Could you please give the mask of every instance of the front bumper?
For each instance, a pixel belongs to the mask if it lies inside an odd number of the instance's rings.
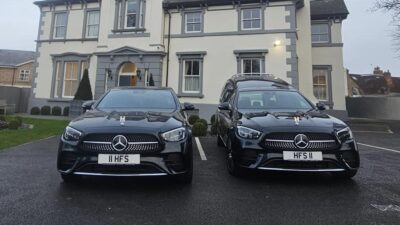
[[[163,143],[160,151],[151,153],[142,153],[140,159],[140,164],[134,165],[102,165],[98,164],[98,157],[99,153],[91,151],[86,151],[80,148],[79,145],[72,145],[65,141],[61,140],[59,145],[57,165],[58,171],[63,174],[69,174],[89,176],[102,176],[125,177],[158,176],[177,175],[186,173],[191,169],[192,163],[192,142],[190,136],[183,141],[175,143]],[[128,153],[110,152],[107,154],[139,154],[134,152]]]
[[[258,140],[248,140],[235,136],[232,141],[232,152],[235,163],[240,167],[249,169],[273,171],[306,172],[332,172],[353,171],[358,170],[360,163],[359,153],[358,152],[356,143],[353,141],[349,141],[340,145],[337,149],[331,150],[321,150],[315,149],[311,150],[303,149],[296,149],[278,150],[266,148],[260,145]],[[323,160],[321,161],[287,161],[283,159],[283,151],[310,152],[322,152]]]

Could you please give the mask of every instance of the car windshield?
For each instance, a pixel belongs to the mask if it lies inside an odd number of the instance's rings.
[[[97,109],[105,111],[147,111],[166,112],[170,112],[175,111],[177,107],[175,100],[171,91],[167,90],[157,90],[135,89],[128,89],[126,90],[114,90],[109,92],[100,102],[97,106]]]
[[[240,92],[238,97],[237,104],[238,109],[244,111],[263,111],[280,112],[284,112],[307,111],[313,109],[312,105],[301,95],[299,93],[291,91],[264,91],[246,91]]]

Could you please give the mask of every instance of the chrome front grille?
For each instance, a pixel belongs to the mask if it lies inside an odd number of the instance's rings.
[[[131,134],[127,135],[123,135],[127,138],[128,142],[126,149],[119,151],[115,150],[112,145],[112,140],[117,135],[113,134],[101,134],[97,135],[90,135],[85,138],[80,146],[81,150],[86,151],[102,153],[151,153],[156,152],[160,150],[160,145],[156,137],[149,135],[133,135]]]
[[[296,147],[294,139],[298,133],[274,133],[266,136],[268,137],[265,140],[265,146],[267,149],[278,150],[298,150],[301,148]],[[300,150],[333,150],[338,149],[339,145],[333,136],[329,134],[310,134],[304,133],[309,139],[309,143],[307,147]]]

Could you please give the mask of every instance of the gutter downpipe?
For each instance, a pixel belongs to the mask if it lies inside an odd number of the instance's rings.
[[[171,14],[168,9],[167,12],[169,16],[168,34],[168,38],[167,55],[167,66],[166,71],[167,69],[166,74],[166,87],[168,87],[169,73],[170,56],[170,49],[171,33]]]

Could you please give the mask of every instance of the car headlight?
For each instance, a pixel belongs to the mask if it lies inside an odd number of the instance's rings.
[[[161,134],[162,138],[166,141],[171,142],[177,142],[182,140],[185,139],[186,135],[186,129],[184,128],[179,128],[172,130]]]
[[[338,139],[340,142],[344,142],[349,140],[353,140],[354,138],[353,134],[350,128],[348,127],[345,128],[340,130],[336,132],[336,135]]]
[[[262,133],[258,131],[253,129],[241,126],[238,126],[237,129],[238,129],[237,132],[240,137],[248,139],[256,139],[260,138],[261,134]]]
[[[71,127],[67,126],[63,135],[64,140],[69,141],[79,141],[79,140],[82,136],[82,132],[79,131]]]

